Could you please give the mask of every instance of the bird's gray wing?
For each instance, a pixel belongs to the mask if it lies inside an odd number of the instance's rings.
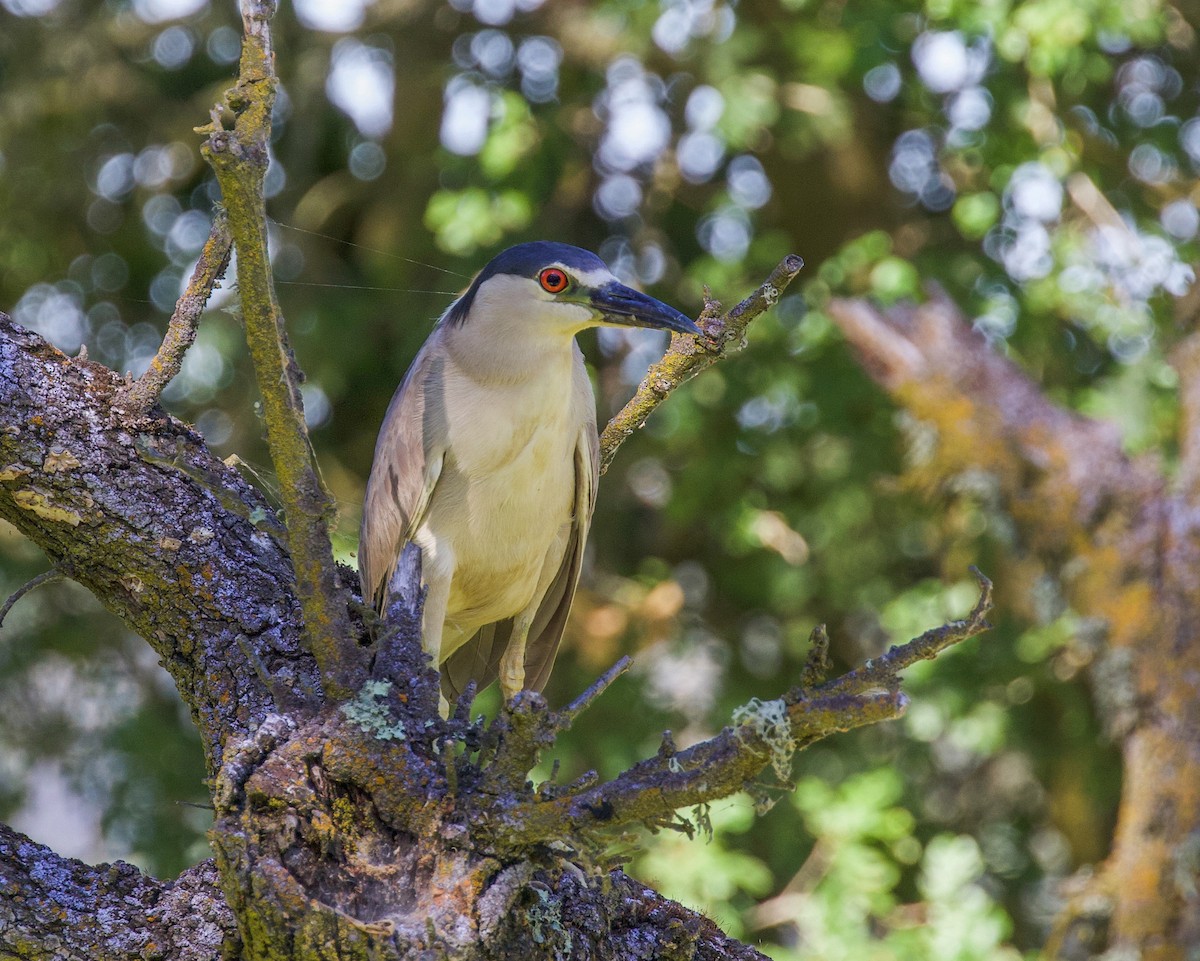
[[[359,564],[363,597],[382,611],[388,585],[403,546],[413,537],[425,516],[442,467],[445,450],[445,414],[443,397],[441,352],[436,349],[441,329],[437,328],[420,351],[392,399],[378,436],[371,473],[367,484],[359,542]]]
[[[575,452],[575,499],[571,530],[560,567],[547,589],[537,610],[527,638],[525,689],[541,692],[548,680],[564,630],[579,578],[587,536],[594,508],[599,472],[599,451],[595,423],[589,420],[581,429]],[[506,619],[484,627],[456,651],[441,667],[442,693],[451,703],[460,696],[470,681],[475,680],[477,690],[481,690],[497,679],[500,661],[511,639],[513,619]],[[592,396],[588,386],[588,402]]]
[[[599,472],[599,446],[595,427],[589,424],[582,430],[575,456],[576,479],[574,516],[570,536],[559,571],[547,590],[532,624],[526,648],[526,689],[540,692],[548,681],[567,621],[582,567],[584,551],[595,503]]]

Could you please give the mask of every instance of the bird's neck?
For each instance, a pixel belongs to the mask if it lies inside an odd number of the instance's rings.
[[[581,356],[572,332],[567,331],[541,332],[535,337],[515,324],[510,330],[497,330],[494,325],[468,324],[446,330],[446,350],[456,365],[473,379],[484,384],[514,384],[535,379],[569,375],[573,366]]]

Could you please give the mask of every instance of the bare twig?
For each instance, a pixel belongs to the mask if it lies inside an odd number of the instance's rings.
[[[0,609],[0,626],[2,626],[5,619],[13,607],[20,599],[33,590],[43,585],[60,579],[65,576],[59,568],[54,567],[37,575],[12,593]]]
[[[629,669],[632,664],[632,658],[626,655],[621,658],[569,705],[559,713],[559,729],[564,730],[569,727],[578,716],[584,711],[614,682]]]
[[[279,482],[307,640],[320,669],[325,693],[338,700],[349,698],[364,674],[361,653],[353,642],[345,593],[338,585],[329,532],[335,506],[319,475],[305,422],[299,385],[301,376],[287,341],[282,315],[276,299],[268,254],[263,182],[268,164],[271,111],[276,87],[269,21],[276,10],[274,0],[242,0],[244,36],[238,85],[226,94],[227,105],[234,115],[233,129],[225,129],[220,108],[214,110],[212,123],[202,130],[210,135],[201,150],[218,177],[238,254],[237,277],[247,341],[262,399],[268,445]]]
[[[224,273],[229,261],[232,243],[225,211],[219,207],[215,210],[209,235],[185,290],[177,302],[164,339],[150,365],[138,380],[125,389],[123,406],[132,414],[144,413],[152,407],[165,387],[178,374],[185,353],[195,340],[199,320],[215,286]]]
[[[825,624],[818,624],[810,634],[810,649],[801,672],[800,686],[804,688],[812,688],[824,681],[828,674],[830,666],[829,661],[829,640]]]
[[[606,471],[620,445],[636,430],[643,426],[650,414],[681,384],[739,347],[748,324],[778,301],[783,292],[803,266],[803,260],[797,255],[787,255],[756,291],[723,316],[719,316],[720,304],[706,298],[706,305],[697,323],[706,335],[703,339],[690,335],[673,335],[667,352],[659,362],[651,366],[632,398],[606,425],[600,439],[601,473]]]
[[[992,607],[992,582],[975,567],[971,566],[970,570],[980,586],[980,595],[975,605],[966,618],[932,629],[905,644],[892,648],[880,657],[869,660],[862,666],[822,686],[819,690],[824,695],[857,692],[884,687],[893,687],[897,682],[897,674],[920,660],[931,660],[948,647],[988,630],[991,626],[985,617]]]

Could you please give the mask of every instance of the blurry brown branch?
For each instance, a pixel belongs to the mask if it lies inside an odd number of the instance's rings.
[[[1180,452],[1177,482],[1192,503],[1200,502],[1200,331],[1192,330],[1170,353],[1170,361],[1179,378],[1180,414],[1180,424],[1177,434]],[[1188,296],[1192,298],[1200,298],[1200,284],[1195,284]]]
[[[224,209],[216,208],[210,232],[185,290],[177,302],[169,322],[165,337],[150,365],[138,380],[125,388],[123,406],[133,415],[145,414],[158,399],[163,390],[180,371],[185,352],[194,342],[200,317],[214,289],[226,270],[232,249],[232,241]]]
[[[1058,406],[1022,369],[993,349],[945,296],[936,291],[925,305],[883,308],[864,300],[835,300],[826,307],[867,370],[908,413],[917,445],[905,477],[911,487],[940,496],[960,496],[964,487],[986,493],[989,510],[1004,510],[1013,523],[1021,560],[1002,573],[1015,605],[1032,619],[1039,616],[1028,599],[1053,582],[1074,614],[1104,628],[1103,645],[1076,652],[1096,663],[1095,696],[1104,726],[1122,745],[1124,768],[1121,805],[1113,851],[1082,897],[1072,900],[1058,922],[1054,943],[1063,945],[1077,927],[1108,927],[1108,950],[1178,961],[1185,956],[1172,947],[1197,943],[1200,932],[1200,894],[1179,885],[1179,857],[1200,831],[1200,625],[1200,481],[1197,426],[1200,421],[1200,353],[1193,333],[1171,357],[1180,376],[1182,416],[1178,481],[1174,488],[1155,458],[1128,456],[1117,428]],[[1080,905],[1108,904],[1106,918],[1083,917]]]
[[[747,327],[751,321],[777,303],[786,288],[803,267],[803,260],[794,254],[786,256],[758,289],[732,309],[723,314],[719,303],[706,297],[705,307],[696,323],[706,334],[702,339],[690,334],[673,334],[667,351],[661,360],[651,366],[631,399],[606,425],[600,437],[601,472],[606,471],[621,444],[636,430],[642,427],[650,415],[674,389],[741,346]]]

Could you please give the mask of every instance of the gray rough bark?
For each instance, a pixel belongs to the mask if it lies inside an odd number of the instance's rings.
[[[211,961],[236,944],[235,920],[218,888],[216,870],[211,859],[188,870],[172,882],[160,882],[123,863],[91,866],[61,856],[0,824],[0,957],[62,961],[149,961],[156,958],[183,961]]]
[[[275,706],[271,686],[298,691],[320,687],[313,659],[301,646],[291,566],[273,511],[259,492],[207,450],[195,431],[156,408],[146,415],[127,416],[122,406],[124,381],[103,365],[64,356],[45,341],[0,316],[0,515],[41,546],[64,573],[90,589],[103,604],[153,646],[193,713],[203,741],[208,772],[216,774],[226,739],[246,736]]]

